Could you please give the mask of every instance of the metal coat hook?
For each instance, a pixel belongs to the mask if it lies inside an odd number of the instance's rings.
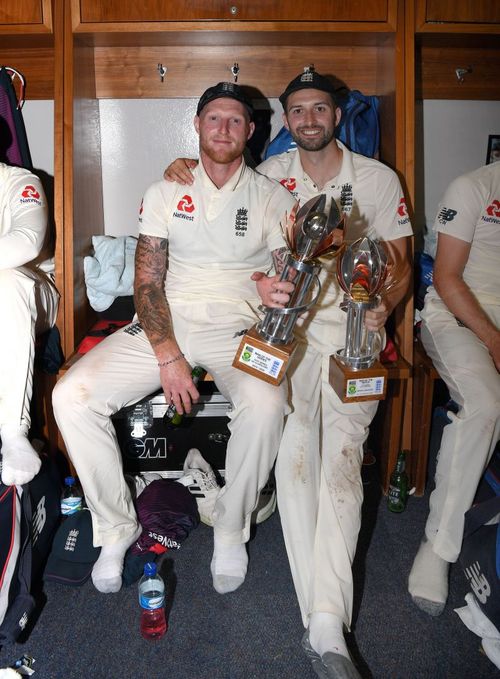
[[[234,82],[237,83],[239,71],[240,70],[239,67],[238,63],[235,62],[231,68],[230,69],[234,79]]]
[[[165,76],[167,72],[167,67],[164,67],[163,64],[159,63],[157,66],[158,74],[159,72],[161,82],[163,83],[164,81]]]
[[[459,83],[463,83],[465,80],[465,75],[471,73],[472,73],[473,70],[471,66],[466,67],[468,68],[456,68],[455,71],[456,76]]]

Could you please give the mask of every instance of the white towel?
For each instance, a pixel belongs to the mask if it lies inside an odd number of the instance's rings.
[[[470,592],[464,597],[467,605],[461,608],[454,609],[468,629],[474,633],[482,639],[482,646],[485,653],[490,660],[500,669],[500,634],[496,627],[482,611],[473,594]]]
[[[92,308],[99,312],[104,311],[110,307],[116,297],[133,295],[135,249],[137,244],[137,238],[130,236],[113,237],[109,236],[92,236],[92,242],[95,256],[84,257],[84,275],[87,291],[87,295]]]

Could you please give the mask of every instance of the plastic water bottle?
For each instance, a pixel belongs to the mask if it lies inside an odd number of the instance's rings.
[[[155,562],[147,562],[144,567],[144,573],[139,582],[139,601],[141,608],[141,614],[140,629],[142,637],[149,640],[156,640],[162,638],[167,631],[167,627],[164,604],[164,596],[165,588],[163,580],[157,572],[157,567]]]
[[[83,493],[76,483],[75,477],[71,476],[65,477],[65,486],[62,494],[61,503],[61,514],[65,517],[70,515],[82,509],[83,501]]]

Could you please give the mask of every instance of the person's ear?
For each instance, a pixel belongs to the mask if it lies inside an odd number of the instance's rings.
[[[251,138],[255,130],[255,123],[251,121],[250,123],[249,121],[249,132],[247,136],[247,141]]]
[[[197,133],[199,134],[199,116],[197,115],[196,114],[193,120],[194,126]]]

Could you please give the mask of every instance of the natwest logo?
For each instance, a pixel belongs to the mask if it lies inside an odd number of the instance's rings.
[[[498,200],[494,200],[493,203],[486,208],[486,212],[489,216],[496,217],[500,217],[500,201]]]
[[[190,196],[186,194],[179,201],[177,206],[177,210],[184,212],[191,213],[194,211],[195,207],[192,200]]]
[[[280,182],[286,189],[290,191],[294,191],[296,188],[296,179],[294,178],[285,178],[280,181]]]
[[[24,198],[29,198],[37,200],[40,199],[40,194],[36,189],[35,187],[31,185],[27,185],[22,192],[23,199]]]
[[[400,217],[404,217],[408,215],[407,209],[406,202],[404,197],[402,197],[399,202],[398,211],[397,209],[398,214]]]

